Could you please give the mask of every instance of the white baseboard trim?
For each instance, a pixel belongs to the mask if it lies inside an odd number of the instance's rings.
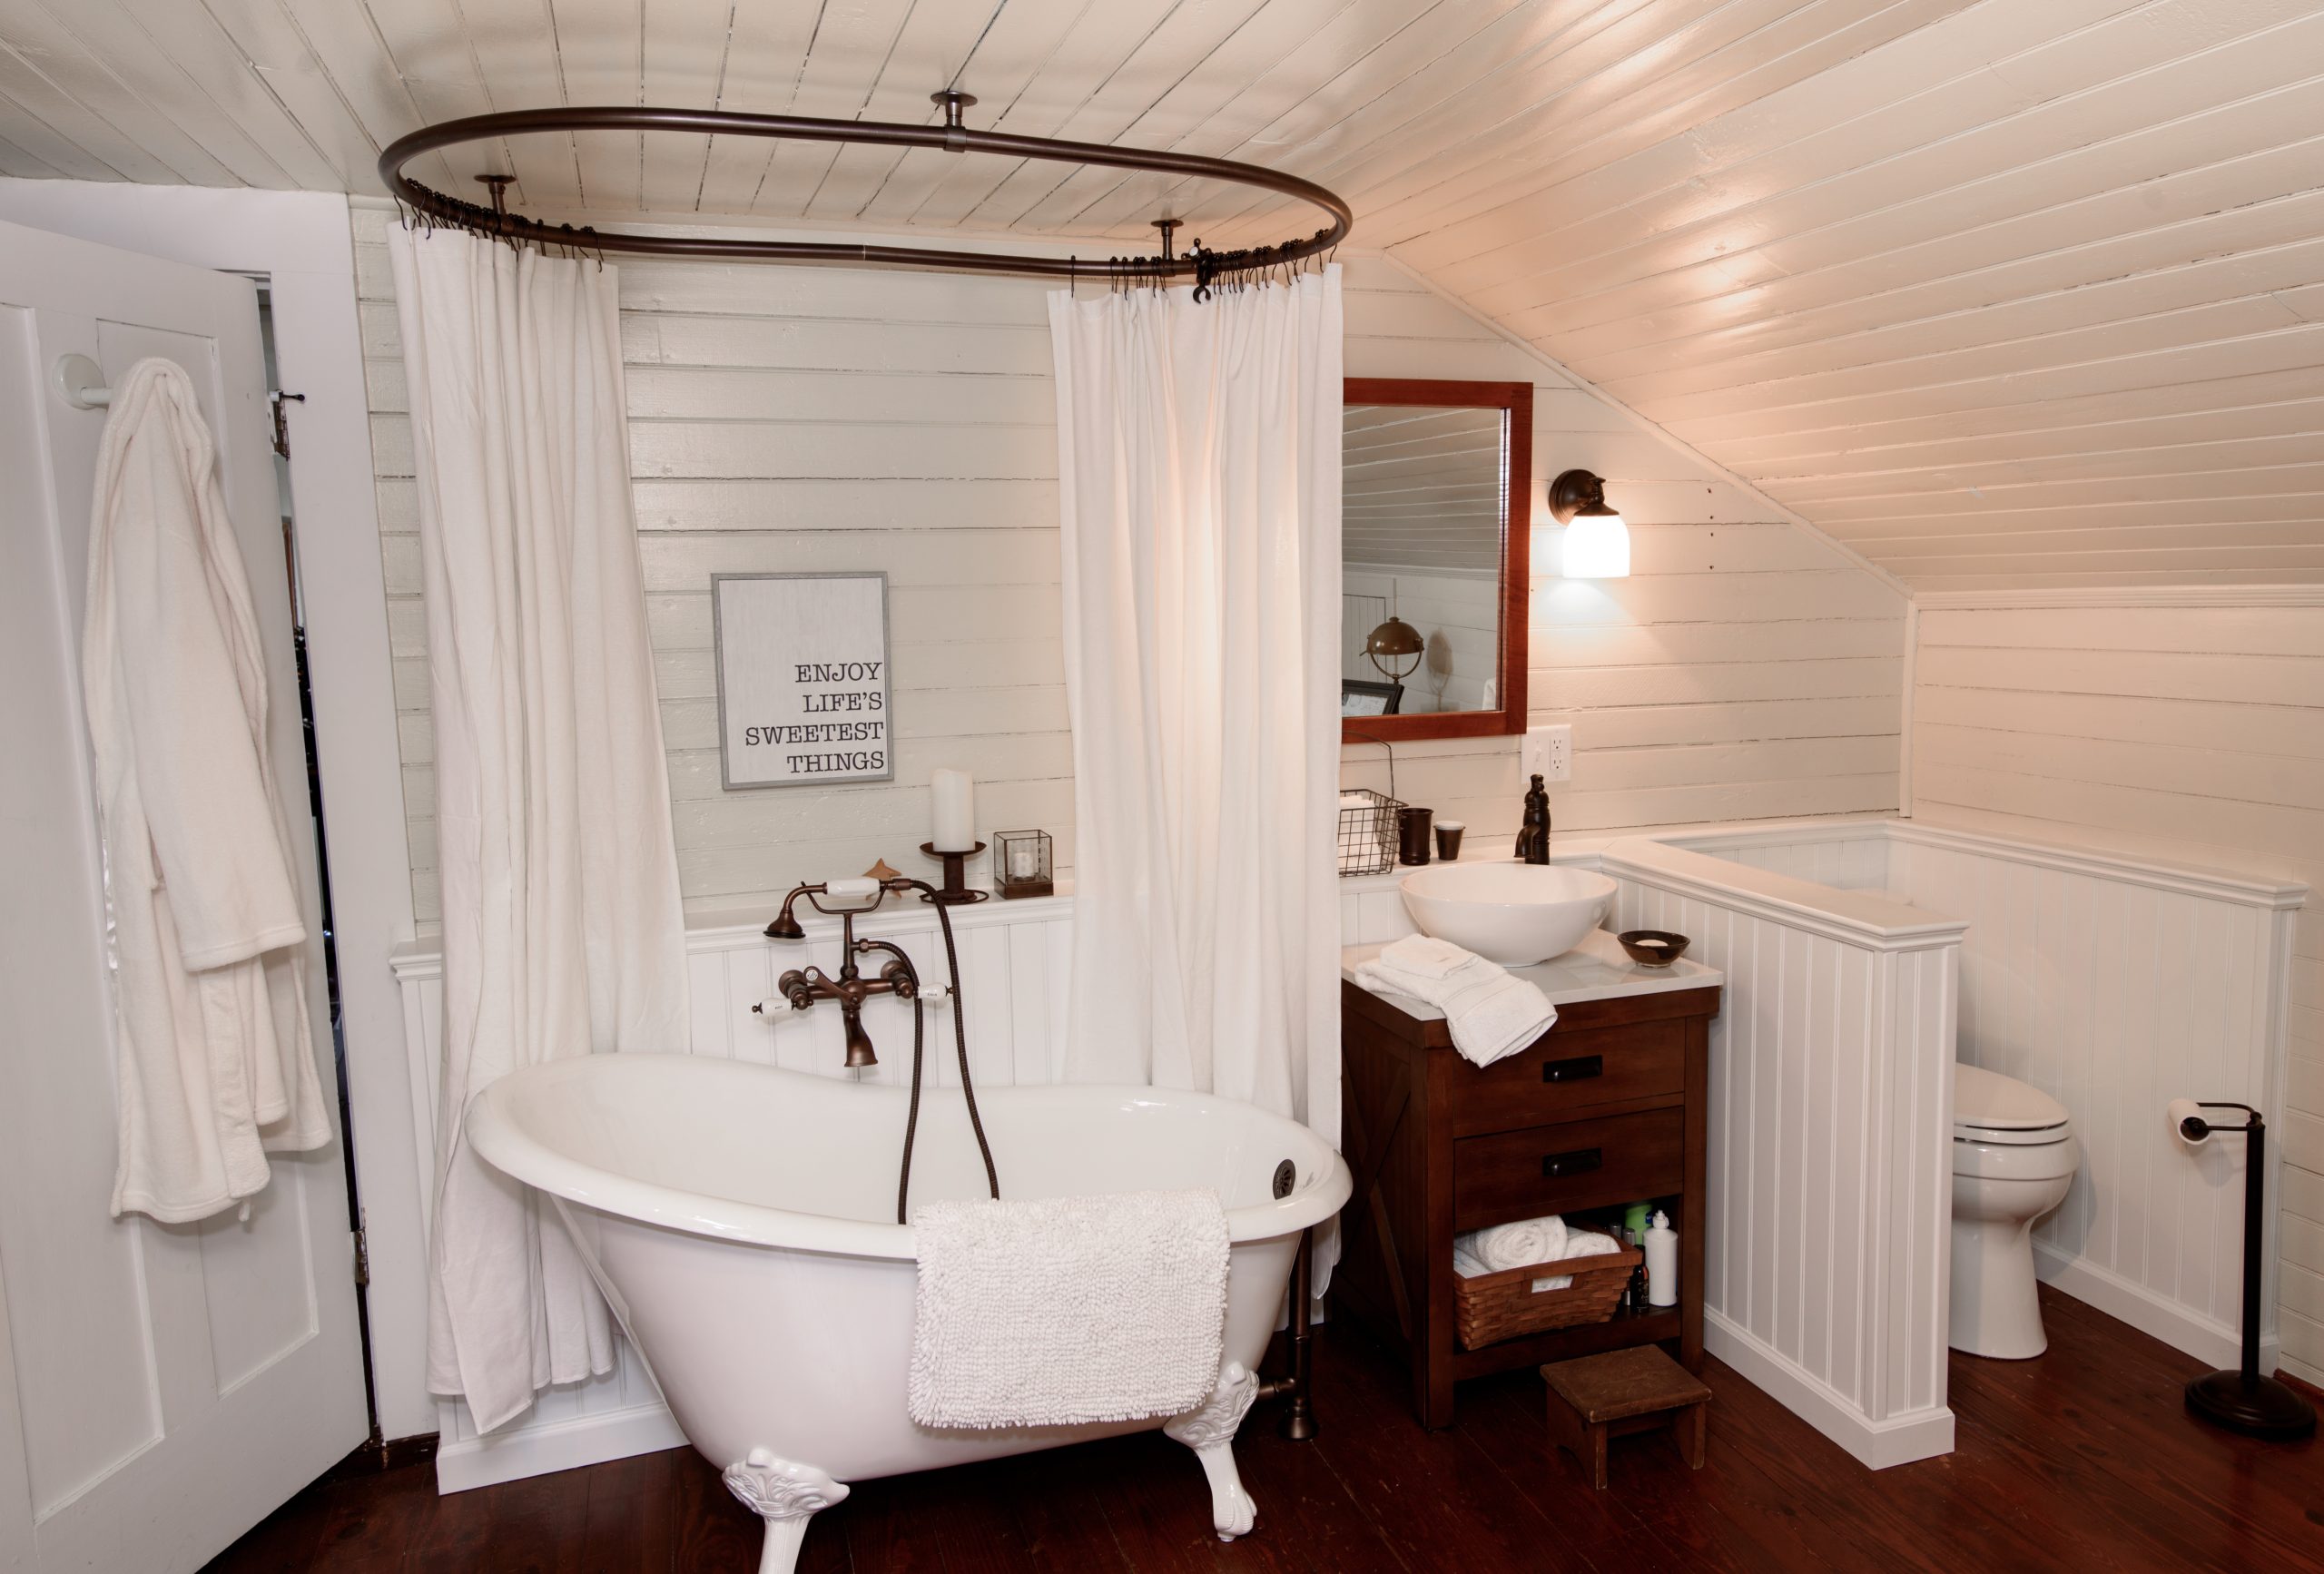
[[[517,1480],[599,1463],[683,1445],[687,1441],[666,1406],[657,1403],[576,1417],[544,1425],[523,1427],[441,1444],[436,1461],[439,1494],[449,1494]]]
[[[1942,1404],[1879,1420],[1866,1415],[1846,1397],[1719,1313],[1705,1311],[1705,1348],[1848,1452],[1861,1463],[1875,1471],[1952,1452],[1955,1445],[1955,1414]]]
[[[2034,1241],[2036,1274],[2057,1290],[2216,1368],[2236,1368],[2240,1361],[2240,1331],[2195,1314],[2104,1269],[2063,1253],[2050,1244]],[[2273,1371],[2279,1361],[2279,1334],[2273,1330],[2262,1329],[2260,1366],[2264,1372]]]

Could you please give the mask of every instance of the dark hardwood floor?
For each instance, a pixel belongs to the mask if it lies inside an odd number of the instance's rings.
[[[1573,1462],[1547,1444],[1541,1380],[1525,1372],[1462,1386],[1456,1430],[1424,1433],[1405,1409],[1403,1374],[1352,1332],[1323,1330],[1316,1363],[1321,1438],[1297,1445],[1276,1436],[1271,1406],[1256,1411],[1237,1446],[1245,1481],[1259,1504],[1258,1530],[1233,1545],[1215,1540],[1201,1472],[1188,1451],[1156,1433],[923,1475],[863,1482],[807,1533],[802,1574],[971,1574],[1023,1569],[1368,1574],[1396,1570],[1916,1570],[1949,1574],[2004,1570],[2324,1570],[2324,1445],[2265,1445],[2216,1432],[2183,1415],[2179,1387],[2199,1364],[2097,1312],[2043,1291],[2052,1351],[2033,1363],[1954,1357],[1951,1385],[1959,1443],[1952,1456],[1873,1474],[1716,1361],[1708,1468],[1692,1473],[1660,1434],[1617,1441],[1609,1491],[1590,1490]],[[429,1464],[316,1484],[214,1561],[209,1574],[281,1570],[743,1574],[756,1568],[760,1527],[691,1451],[675,1451],[439,1499]]]

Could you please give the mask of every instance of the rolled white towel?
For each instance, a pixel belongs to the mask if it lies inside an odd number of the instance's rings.
[[[1455,1237],[1455,1252],[1464,1251],[1496,1273],[1561,1259],[1568,1238],[1565,1225],[1560,1215],[1548,1215],[1475,1231]]]
[[[1468,1278],[1487,1275],[1495,1271],[1462,1246],[1456,1243],[1453,1256],[1453,1261],[1456,1273],[1460,1277]]]
[[[1570,1261],[1576,1258],[1610,1254],[1623,1249],[1620,1242],[1608,1235],[1588,1231],[1572,1231],[1568,1234],[1558,1261]],[[1552,1275],[1541,1288],[1546,1290],[1564,1289],[1571,1286],[1571,1275]]]
[[[1413,935],[1392,944],[1356,969],[1356,981],[1368,991],[1417,999],[1443,1010],[1454,1048],[1465,1058],[1481,1067],[1525,1048],[1557,1022],[1557,1012],[1536,985],[1514,977],[1505,969],[1443,941]]]

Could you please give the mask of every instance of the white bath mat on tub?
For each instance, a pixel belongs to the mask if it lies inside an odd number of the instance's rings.
[[[918,1283],[908,1407],[912,1420],[928,1427],[987,1429],[1133,1420],[1184,1414],[1208,1400],[1220,1368],[1230,1240],[1225,1213],[1216,1191],[1200,1189],[1027,1200],[933,1202],[915,1208]]]

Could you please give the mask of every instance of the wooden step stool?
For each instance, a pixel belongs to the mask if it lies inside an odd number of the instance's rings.
[[[1700,1470],[1704,1463],[1708,1409],[1712,1392],[1655,1345],[1641,1345],[1540,1367],[1548,1387],[1548,1420],[1551,1439],[1568,1449],[1590,1474],[1598,1490],[1608,1486],[1608,1441],[1610,1437],[1669,1427],[1692,1469]]]

